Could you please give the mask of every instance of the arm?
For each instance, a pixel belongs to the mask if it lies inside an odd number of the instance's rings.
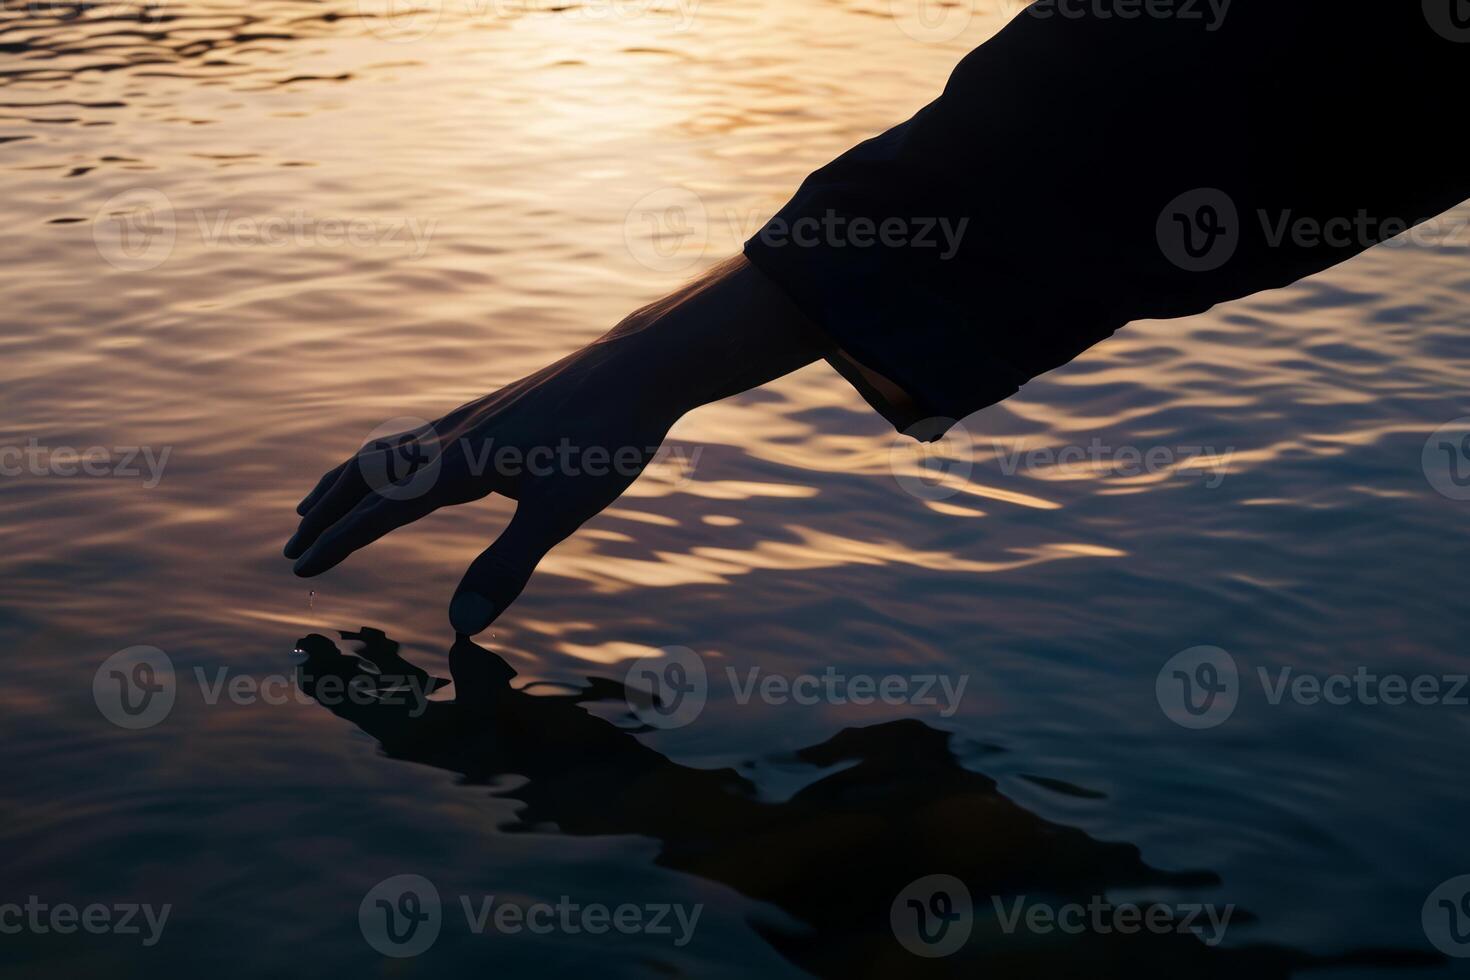
[[[1324,0],[1238,0],[1221,22],[1156,17],[1060,16],[1041,2],[960,63],[942,96],[907,122],[855,148],[811,176],[781,213],[746,245],[745,255],[628,319],[604,337],[536,374],[445,416],[434,425],[428,448],[440,471],[428,491],[405,500],[372,485],[385,451],[368,448],[326,475],[301,506],[302,526],[285,550],[302,576],[319,574],[385,533],[441,507],[500,492],[520,503],[502,536],[472,564],[451,605],[451,621],[461,634],[480,632],[515,598],[545,552],[621,495],[653,455],[609,476],[528,475],[472,466],[492,438],[496,447],[656,447],[681,414],[827,357],[895,427],[921,438],[938,438],[947,424],[1009,396],[1028,380],[1066,362],[1133,319],[1178,317],[1321,271],[1445,210],[1470,195],[1470,178],[1457,155],[1430,142],[1449,123],[1441,102],[1470,68],[1470,46],[1414,3],[1349,6]],[[1356,234],[1331,241],[1277,232],[1297,220],[1325,228],[1361,216]]]
[[[541,371],[448,413],[415,438],[428,466],[437,467],[432,479],[415,482],[411,494],[382,476],[393,471],[385,457],[399,449],[375,442],[327,473],[298,507],[300,527],[284,550],[299,576],[319,575],[388,532],[443,507],[499,493],[518,501],[516,512],[500,537],[471,564],[450,605],[450,620],[457,633],[471,635],[483,630],[516,599],[544,554],[609,505],[641,474],[675,420],[693,409],[762,384],[809,364],[826,353],[825,342],[781,291],[739,256],[653,305],[633,313],[604,336]],[[612,462],[605,468],[579,465],[574,473],[529,464],[538,448],[545,460],[562,444],[584,455],[593,448]]]

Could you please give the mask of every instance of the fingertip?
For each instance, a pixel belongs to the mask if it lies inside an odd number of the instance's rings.
[[[449,608],[450,624],[458,635],[468,637],[483,631],[494,619],[497,613],[496,606],[484,596],[474,591],[466,590],[458,592],[453,598]]]

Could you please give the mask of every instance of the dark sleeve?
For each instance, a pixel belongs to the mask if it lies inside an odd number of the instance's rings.
[[[1470,198],[1470,178],[1460,149],[1458,95],[1470,67],[1470,25],[1452,19],[1457,0],[1355,4],[1324,0],[1234,0],[1220,19],[1205,0],[1175,0],[1170,17],[1100,15],[1099,9],[1152,6],[1042,0],[959,63],[941,97],[904,123],[852,149],[809,177],[791,201],[744,248],[751,262],[781,286],[842,351],[833,361],[900,429],[925,416],[956,420],[1004,398],[1037,375],[1065,363],[1134,319],[1180,317],[1326,269]],[[896,406],[863,379],[878,374],[907,394],[911,405]]]

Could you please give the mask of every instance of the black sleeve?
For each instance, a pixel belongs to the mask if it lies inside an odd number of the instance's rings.
[[[961,418],[1010,395],[1032,377],[1065,363],[1134,319],[1180,317],[1326,269],[1470,198],[1457,98],[1470,68],[1470,24],[1454,18],[1461,0],[1351,4],[1328,0],[1234,0],[1218,18],[1206,0],[1105,4],[1041,0],[959,64],[941,97],[904,123],[852,149],[809,177],[791,201],[744,248],[751,262],[783,287],[844,353],[834,362],[901,429],[919,417]],[[843,356],[897,384],[914,403],[906,409],[886,405]],[[1172,9],[1173,16],[1118,17],[1123,9]]]

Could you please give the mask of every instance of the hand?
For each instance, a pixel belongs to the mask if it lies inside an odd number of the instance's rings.
[[[462,636],[480,633],[517,598],[545,553],[618,498],[652,460],[672,424],[691,408],[761,383],[813,360],[821,348],[784,296],[740,258],[655,306],[635,314],[606,336],[543,370],[453,411],[420,430],[371,443],[325,475],[296,509],[303,519],[284,551],[301,577],[317,576],[387,533],[445,506],[470,502],[496,492],[517,501],[516,512],[499,537],[470,565],[450,605],[450,624]]]

